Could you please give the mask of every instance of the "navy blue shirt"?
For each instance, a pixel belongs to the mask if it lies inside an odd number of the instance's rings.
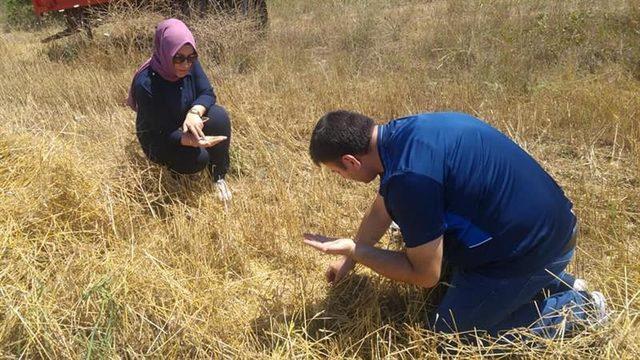
[[[444,257],[452,265],[466,269],[477,269],[490,273],[495,269],[510,269],[511,274],[524,273],[538,269],[556,258],[570,239],[576,220],[571,210],[572,204],[549,174],[528,154],[510,139],[489,125],[469,115],[458,113],[430,113],[406,117],[378,126],[378,149],[384,169],[381,179],[379,191],[392,218],[400,225],[406,247],[415,247],[444,236]]]
[[[216,98],[212,87],[199,62],[195,61],[191,68],[189,74],[175,82],[167,81],[150,67],[139,73],[135,78],[133,84],[134,95],[137,106],[136,130],[138,138],[145,152],[151,151],[154,157],[163,157],[163,153],[168,147],[179,145],[182,134],[181,127],[190,108],[196,105],[201,105],[208,109],[215,104]]]

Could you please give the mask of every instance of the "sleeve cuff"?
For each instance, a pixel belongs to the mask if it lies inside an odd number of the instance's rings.
[[[178,129],[170,133],[168,139],[169,137],[169,142],[173,144],[174,145],[181,145],[181,138],[183,133],[181,128]]]
[[[192,107],[196,105],[200,105],[206,107],[207,111],[214,105],[214,101],[212,97],[210,96],[200,96],[193,101],[191,105]]]
[[[421,234],[420,238],[422,238],[420,240],[416,241],[412,241],[411,237],[407,237],[405,241],[405,247],[410,248],[411,248],[426,244],[436,239],[444,234],[445,229],[445,225],[444,224],[436,231],[431,233],[425,234]],[[427,240],[424,239],[429,239]]]

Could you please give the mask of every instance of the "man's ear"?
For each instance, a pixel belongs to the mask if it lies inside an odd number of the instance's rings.
[[[341,161],[344,167],[348,169],[359,169],[361,165],[361,163],[355,156],[348,154],[346,154],[341,157]]]

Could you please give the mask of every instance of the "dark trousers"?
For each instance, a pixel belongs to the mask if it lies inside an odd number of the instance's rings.
[[[227,136],[227,139],[212,147],[206,148],[198,148],[179,145],[167,145],[160,151],[154,152],[147,148],[143,148],[149,159],[155,162],[166,166],[171,170],[180,174],[191,174],[199,172],[206,168],[211,172],[214,180],[223,179],[228,171],[230,162],[229,150],[231,137],[231,128],[230,119],[225,109],[218,105],[214,105],[208,111],[207,115],[209,119],[204,125],[203,132],[209,136]],[[175,131],[182,132],[181,128]]]
[[[548,337],[556,337],[558,325],[568,319],[562,313],[563,307],[573,313],[572,318],[579,321],[586,318],[585,306],[589,303],[587,294],[572,289],[575,278],[564,271],[574,253],[573,249],[539,270],[524,276],[506,276],[498,278],[460,270],[455,271],[451,280],[451,285],[438,308],[434,319],[430,321],[436,331],[448,333],[469,331],[474,329],[486,331],[495,337],[499,332],[520,327],[530,327],[534,333]],[[573,324],[567,324],[568,328]]]

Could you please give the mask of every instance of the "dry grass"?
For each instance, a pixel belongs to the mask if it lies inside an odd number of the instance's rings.
[[[314,121],[328,109],[347,108],[367,113],[382,121],[407,113],[452,109],[474,113],[510,134],[551,172],[572,198],[583,225],[577,258],[571,268],[607,295],[615,312],[610,326],[561,341],[524,345],[457,345],[458,356],[479,358],[507,353],[522,358],[638,358],[640,350],[639,310],[640,134],[640,7],[638,0],[496,1],[286,1],[270,1],[271,29],[264,35],[252,31],[252,25],[237,19],[210,17],[189,22],[200,45],[203,64],[215,84],[220,103],[231,112],[234,132],[230,181],[236,197],[227,213],[216,200],[207,178],[198,176],[176,180],[144,159],[134,138],[134,114],[122,105],[134,68],[148,55],[154,25],[161,15],[122,12],[97,30],[93,43],[78,35],[45,46],[38,41],[55,31],[1,33],[0,90],[0,241],[0,357],[52,358],[135,357],[352,358],[434,358],[440,339],[420,327],[432,294],[414,287],[389,282],[362,269],[336,288],[328,289],[321,278],[327,260],[300,244],[303,230],[338,235],[352,234],[376,187],[350,184],[314,168],[306,155],[307,139]]]

